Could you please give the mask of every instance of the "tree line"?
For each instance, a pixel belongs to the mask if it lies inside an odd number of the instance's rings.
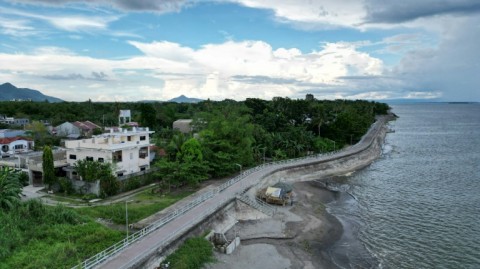
[[[39,102],[0,102],[0,114],[18,117],[28,117],[32,121],[31,125],[40,125],[35,120],[48,120],[54,126],[66,121],[89,120],[101,126],[114,126],[118,124],[118,112],[123,109],[131,109],[133,120],[155,131],[153,140],[167,155],[154,165],[159,169],[159,177],[170,185],[195,184],[209,178],[219,178],[233,174],[245,168],[269,161],[300,157],[317,153],[332,151],[357,142],[373,123],[376,115],[386,114],[389,108],[387,104],[362,100],[336,100],[294,99],[277,97],[269,101],[250,97],[244,101],[225,100],[221,101],[208,100],[197,103],[136,103],[130,102],[124,103],[70,102],[57,103]],[[184,134],[172,129],[172,123],[178,119],[193,119],[193,133]],[[36,127],[32,134],[40,146],[57,142],[39,134],[40,126]]]

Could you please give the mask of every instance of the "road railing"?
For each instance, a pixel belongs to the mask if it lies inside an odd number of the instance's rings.
[[[71,269],[78,269],[82,268],[89,269],[99,265],[122,251],[132,244],[140,240],[166,224],[207,200],[212,198],[223,191],[254,173],[265,169],[275,167],[271,172],[286,169],[290,166],[294,166],[322,161],[331,160],[333,156],[349,151],[346,155],[335,157],[340,158],[355,154],[368,148],[373,142],[380,128],[380,124],[384,124],[385,120],[377,120],[357,144],[343,149],[331,152],[323,153],[296,158],[265,163],[251,168],[244,171],[240,174],[217,187],[203,194],[179,209],[175,209],[167,215],[142,229],[132,234],[104,250],[76,265]],[[240,189],[230,198],[232,199],[243,193],[248,189],[260,183],[260,181],[243,184]],[[178,229],[176,232],[171,234],[168,238],[173,238],[184,232],[182,229]],[[201,219],[211,214],[210,210],[200,215],[195,219]],[[217,209],[224,205],[224,203],[220,203]]]

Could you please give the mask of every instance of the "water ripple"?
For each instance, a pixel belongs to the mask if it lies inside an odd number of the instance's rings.
[[[392,124],[396,132],[388,135],[382,158],[367,168],[353,175],[349,180],[350,187],[349,192],[357,199],[350,202],[332,206],[332,213],[349,219],[358,226],[358,239],[372,255],[379,259],[379,268],[480,268],[480,194],[480,126],[480,105],[435,105],[434,104],[394,106],[394,112],[401,117]]]

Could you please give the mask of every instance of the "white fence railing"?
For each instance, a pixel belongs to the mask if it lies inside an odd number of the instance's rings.
[[[333,159],[341,158],[355,154],[368,148],[373,142],[376,135],[384,121],[376,121],[358,143],[348,148],[331,152],[307,156],[298,158],[266,163],[249,169],[244,171],[239,175],[229,180],[218,187],[203,194],[183,207],[172,212],[146,227],[130,235],[126,238],[80,263],[71,269],[78,269],[83,268],[88,269],[99,265],[139,240],[186,212],[228,188],[234,184],[246,178],[251,174],[267,168],[272,168],[278,165],[271,172],[282,169],[286,169],[290,166],[294,166]],[[160,247],[164,246],[174,238],[184,233],[190,225],[194,224],[211,214],[223,206],[228,201],[239,195],[249,188],[260,182],[246,182],[231,198],[225,199],[215,207],[205,212],[194,219],[183,225],[173,233],[165,240],[156,244],[159,246],[151,246],[151,251],[143,252],[121,268],[126,268],[138,262],[152,253]],[[338,155],[333,158],[334,155]]]

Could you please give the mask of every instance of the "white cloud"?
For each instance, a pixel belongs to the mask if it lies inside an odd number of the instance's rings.
[[[37,32],[30,24],[27,20],[16,19],[12,19],[1,17],[0,18],[0,32],[1,34],[19,37],[27,36],[36,34]]]
[[[329,0],[278,0],[227,0],[238,3],[251,8],[272,9],[278,20],[293,23],[298,23],[302,26],[308,28],[325,28],[341,26],[344,27],[353,27],[361,23],[367,14],[362,1],[354,0],[333,1]]]
[[[15,16],[37,20],[44,21],[58,29],[73,32],[96,30],[104,30],[108,28],[108,24],[118,19],[120,17],[111,15],[107,16],[90,16],[68,15],[42,15],[34,13],[8,8],[0,8],[0,14],[5,14],[11,16]],[[24,20],[24,25],[26,23]]]
[[[142,51],[144,55],[121,60],[112,60],[98,59],[77,55],[68,50],[54,47],[45,47],[37,49],[33,54],[0,54],[0,72],[16,73],[14,81],[24,87],[22,80],[30,81],[39,80],[48,85],[49,94],[70,100],[104,100],[110,96],[118,101],[121,95],[128,100],[143,100],[147,97],[157,99],[168,99],[183,94],[193,97],[218,99],[255,97],[270,98],[274,96],[290,96],[307,89],[324,85],[342,85],[346,83],[337,77],[350,76],[380,75],[383,71],[382,61],[356,49],[356,45],[345,43],[327,43],[319,50],[304,54],[296,48],[281,48],[274,50],[268,43],[261,41],[226,42],[219,44],[207,44],[197,50],[166,41],[148,43],[128,42]],[[63,89],[75,79],[77,94],[66,93]],[[18,62],[28,62],[28,65],[17,65]],[[100,94],[102,90],[113,94]],[[93,80],[101,81],[92,85]]]

